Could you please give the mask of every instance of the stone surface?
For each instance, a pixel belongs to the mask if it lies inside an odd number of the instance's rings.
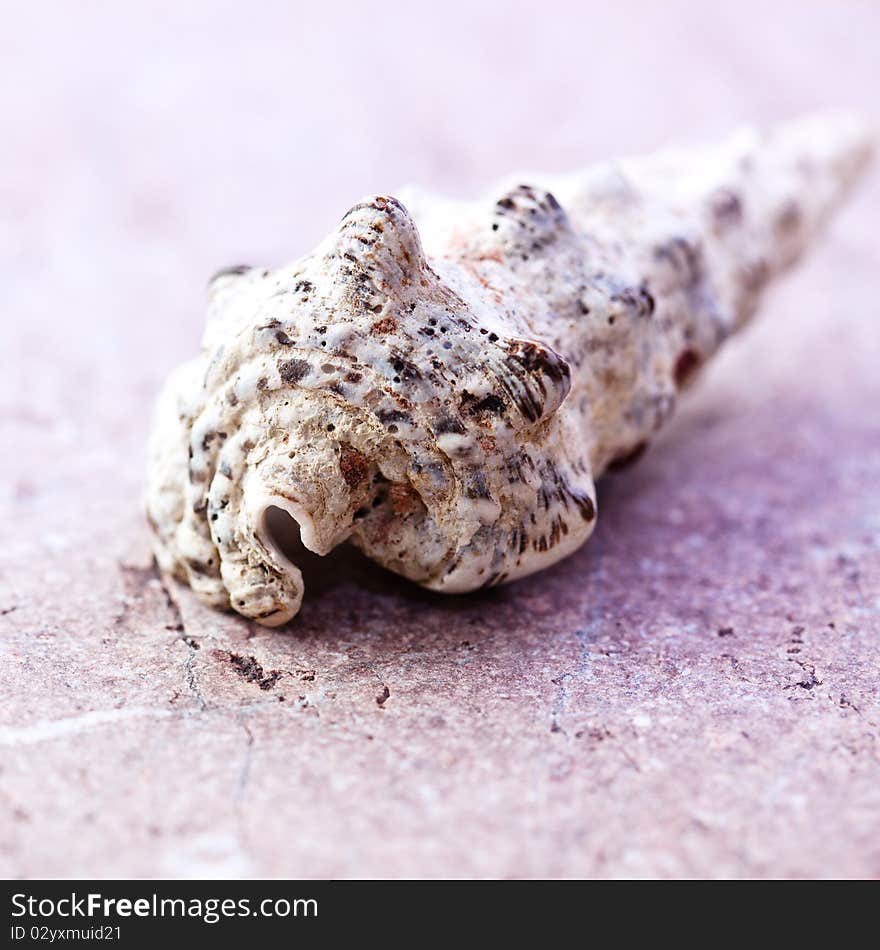
[[[7,876],[676,876],[880,876],[880,316],[877,300],[879,176],[868,182],[802,269],[773,296],[759,323],[725,349],[659,442],[637,467],[600,484],[600,524],[589,546],[551,571],[490,593],[450,599],[425,593],[343,551],[317,570],[296,623],[274,632],[204,608],[153,571],[142,513],[143,444],[151,399],[165,371],[193,350],[202,324],[203,277],[236,258],[283,261],[305,249],[362,193],[392,189],[405,178],[467,194],[516,165],[561,169],[609,153],[828,105],[876,106],[877,7],[782,4],[751,34],[755,3],[722,14],[683,4],[588,12],[574,29],[544,6],[538,22],[517,22],[501,6],[475,14],[464,31],[439,11],[420,23],[401,8],[383,26],[389,57],[366,61],[344,55],[373,24],[362,10],[302,16],[280,6],[241,22],[233,7],[91,12],[55,10],[51,32],[38,3],[6,12],[0,108],[12,145],[0,152],[0,265],[4,291],[0,424],[4,449],[0,519],[0,872]],[[612,37],[579,54],[584,30]],[[325,80],[307,101],[296,94],[316,74]]]

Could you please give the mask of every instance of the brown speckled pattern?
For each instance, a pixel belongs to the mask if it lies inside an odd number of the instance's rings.
[[[679,391],[728,336],[748,321],[768,280],[794,261],[865,162],[869,142],[857,120],[818,116],[763,134],[741,132],[719,146],[677,150],[601,166],[571,176],[534,176],[545,183],[503,186],[498,197],[464,206],[411,192],[415,217],[396,198],[377,196],[356,204],[312,255],[279,270],[227,267],[211,281],[208,324],[200,358],[174,375],[159,402],[152,445],[148,508],[161,568],[189,583],[203,599],[269,625],[283,624],[298,611],[305,589],[295,547],[278,539],[272,511],[286,512],[299,526],[301,546],[321,556],[349,539],[377,563],[431,589],[455,593],[500,584],[545,568],[577,549],[595,528],[595,477],[638,458],[671,414]]]

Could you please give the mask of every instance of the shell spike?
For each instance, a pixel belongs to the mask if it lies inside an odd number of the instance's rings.
[[[390,294],[408,289],[416,276],[420,275],[426,263],[424,252],[416,225],[406,208],[396,199],[390,196],[376,195],[364,199],[353,206],[345,215],[323,251],[328,264],[346,271],[357,271],[370,277],[379,288]]]

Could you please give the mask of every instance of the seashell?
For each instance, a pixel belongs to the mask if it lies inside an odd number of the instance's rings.
[[[579,548],[596,526],[595,478],[638,457],[670,415],[681,392],[725,339],[749,321],[769,280],[793,263],[865,163],[870,151],[869,135],[854,118],[818,117],[787,124],[767,134],[745,131],[716,146],[676,150],[600,165],[576,174],[517,177],[484,201],[464,203],[410,191],[405,206],[393,197],[371,196],[352,207],[335,231],[308,256],[277,270],[237,267],[219,272],[209,285],[207,325],[200,355],[174,372],[159,397],[150,447],[148,506],[160,569],[189,584],[204,601],[272,626],[285,623],[300,610],[304,581],[283,532],[296,526],[302,547],[321,556],[349,540],[379,564],[435,591],[460,592],[507,582],[547,567]]]

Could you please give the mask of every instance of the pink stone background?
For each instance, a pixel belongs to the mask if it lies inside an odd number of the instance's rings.
[[[274,632],[202,608],[183,588],[163,589],[151,564],[141,502],[144,440],[151,401],[164,374],[198,344],[206,276],[227,262],[280,263],[308,250],[357,198],[411,181],[469,196],[518,166],[564,170],[600,156],[713,135],[743,120],[764,121],[841,104],[877,115],[880,6],[868,2],[437,4],[7,3],[0,38],[0,256],[2,348],[0,379],[0,873],[9,876],[880,876],[880,289],[878,278],[879,176],[868,181],[807,264],[768,299],[761,321],[728,347],[640,467],[602,483],[595,540],[547,574],[486,594],[452,600],[426,594],[346,554],[336,557],[293,626]]]

